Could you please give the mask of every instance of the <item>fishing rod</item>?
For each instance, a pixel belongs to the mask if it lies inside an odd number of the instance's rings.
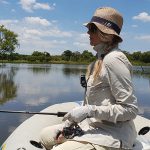
[[[22,111],[16,111],[4,110],[0,110],[1,113],[15,113],[28,114],[33,114],[46,115],[54,115],[58,117],[62,117],[66,114],[68,113],[66,112],[59,112],[55,113],[45,112],[36,112]]]

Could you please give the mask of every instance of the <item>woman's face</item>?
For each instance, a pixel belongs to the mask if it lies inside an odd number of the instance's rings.
[[[97,25],[91,24],[88,26],[88,32],[87,33],[89,34],[90,44],[91,46],[95,46],[101,43],[102,42],[99,36],[98,35],[98,31],[97,33],[98,28],[95,26]]]

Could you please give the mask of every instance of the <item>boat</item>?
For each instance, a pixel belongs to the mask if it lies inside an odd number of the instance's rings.
[[[49,126],[56,124],[58,124],[62,122],[62,117],[59,117],[55,115],[45,115],[35,114],[26,120],[14,130],[14,131],[6,140],[2,145],[0,149],[1,150],[46,150],[39,142],[39,135],[41,130],[46,127]],[[135,144],[134,142],[133,150],[150,150],[150,120],[138,115],[134,120],[134,121],[138,135]],[[75,107],[79,106],[79,103],[77,102],[67,102],[65,103],[55,104],[46,108],[40,112],[50,112],[54,113],[61,112],[67,112]]]

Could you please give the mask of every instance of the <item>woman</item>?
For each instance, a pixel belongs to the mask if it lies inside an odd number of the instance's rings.
[[[89,150],[107,150],[128,149],[132,149],[136,137],[136,133],[134,125],[133,120],[136,116],[138,112],[137,104],[137,100],[133,92],[133,87],[131,79],[132,67],[129,61],[125,55],[118,49],[118,44],[123,41],[119,34],[121,30],[123,22],[123,19],[120,13],[116,10],[112,8],[108,7],[103,7],[96,10],[90,22],[86,24],[90,40],[90,45],[95,47],[93,48],[97,53],[97,60],[90,65],[89,65],[86,78],[87,78],[87,89],[84,104],[83,106],[77,107],[65,115],[63,119],[65,122],[64,124],[50,127],[55,129],[55,137],[58,130],[63,128],[68,123],[77,122],[84,131],[84,134],[81,136],[76,136],[72,139],[65,140],[61,134],[55,139],[55,143],[63,143],[53,148],[53,150],[66,150],[64,149],[75,150],[75,149],[82,150],[86,149]],[[41,141],[46,147],[49,140],[45,135],[50,133],[49,127],[42,132],[41,137]]]

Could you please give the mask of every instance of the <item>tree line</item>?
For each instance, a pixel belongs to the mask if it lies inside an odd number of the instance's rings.
[[[18,61],[36,63],[52,63],[54,62],[59,63],[64,62],[69,63],[73,62],[80,63],[88,63],[93,61],[96,60],[96,56],[92,53],[87,50],[84,50],[82,53],[77,51],[73,52],[70,50],[65,50],[62,54],[58,55],[52,55],[48,52],[45,51],[45,52],[34,51],[31,55],[27,55],[16,53],[1,53],[0,51],[0,60],[3,61]],[[131,62],[135,64],[138,64],[143,63],[148,65],[149,63],[150,65],[150,51],[144,52],[139,51],[135,52],[132,53],[132,54],[126,51],[123,51]]]
[[[31,55],[27,55],[16,53],[9,53],[11,54],[5,53],[0,53],[0,60],[3,61],[10,61],[8,62],[14,61],[22,62],[39,63],[67,63],[71,62],[86,63],[91,62],[95,60],[95,56],[90,52],[87,50],[85,50],[81,53],[77,51],[75,52],[70,51],[72,50],[66,50],[60,55],[53,55],[53,56],[49,53],[45,51],[45,52],[34,51]]]
[[[150,51],[142,52],[140,51],[134,52],[131,54],[128,52],[124,51],[124,52],[130,61],[138,62],[149,63],[150,63]]]
[[[15,49],[19,46],[18,35],[12,31],[9,30],[4,27],[4,25],[0,25],[0,60],[3,61],[14,61],[23,62],[42,63],[74,63],[72,62],[79,63],[88,63],[93,61],[96,60],[96,56],[92,53],[87,50],[83,50],[83,52],[67,50],[65,50],[62,54],[58,55],[54,55],[52,56],[49,52],[43,51],[45,52],[41,52],[36,50],[30,55],[25,55],[17,53],[15,53]],[[150,64],[150,51],[144,52],[139,51],[131,53],[127,52],[128,51],[123,51],[131,62],[135,64],[139,64],[142,63],[146,64]]]

